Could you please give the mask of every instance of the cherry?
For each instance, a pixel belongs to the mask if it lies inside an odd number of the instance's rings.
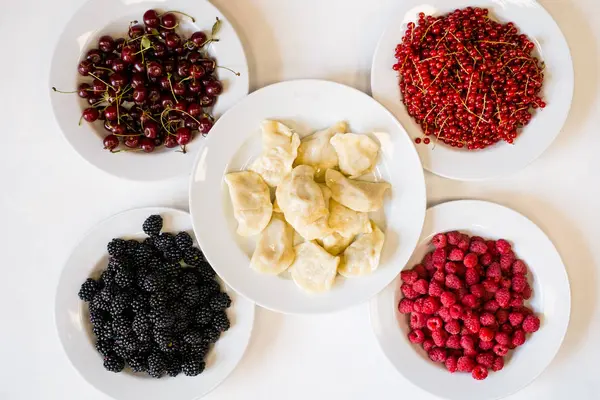
[[[94,64],[98,64],[102,62],[103,58],[103,54],[97,49],[93,49],[89,51],[88,51],[86,55],[86,59],[90,61],[90,62]]]
[[[182,111],[186,111],[188,106],[187,102],[184,101],[186,100],[182,100],[175,103],[173,107],[175,110]]]
[[[197,63],[202,57],[202,56],[200,53],[196,52],[190,52],[187,58],[188,61],[193,64]]]
[[[130,38],[136,38],[142,36],[144,33],[144,28],[140,25],[134,25],[129,28],[128,34]]]
[[[119,38],[115,40],[115,49],[117,52],[121,52],[123,47],[125,43],[126,42],[124,38]]]
[[[173,84],[173,91],[176,95],[181,96],[183,96],[186,92],[187,89],[185,83],[180,81]]]
[[[197,94],[201,93],[203,88],[202,84],[198,81],[191,81],[188,85],[188,89],[190,93]]]
[[[87,100],[88,104],[93,106],[101,100],[100,98],[91,96],[87,98]],[[101,115],[103,115],[102,112]]]
[[[98,79],[94,79],[92,83],[92,89],[94,94],[99,95],[106,91],[107,87],[105,83]]]
[[[201,115],[203,111],[202,107],[197,103],[190,103],[187,110],[188,114],[189,114],[194,117],[197,117]]]
[[[181,61],[177,64],[177,74],[183,78],[188,77],[190,74],[191,69],[191,65],[188,61],[185,60]]]
[[[79,97],[84,98],[88,98],[90,95],[91,88],[89,84],[85,83],[83,83],[78,86],[78,93]]]
[[[161,18],[161,26],[167,29],[174,29],[177,24],[177,19],[175,15],[171,13],[165,13]]]
[[[144,23],[147,27],[152,28],[158,28],[160,25],[160,19],[156,11],[152,9],[149,9],[144,13],[143,18]]]
[[[110,53],[105,55],[103,65],[107,68],[112,68],[112,65],[115,60],[119,59],[119,56],[113,53]],[[103,71],[100,73],[108,73],[108,71],[104,70],[99,70],[95,72],[98,72]],[[98,74],[96,73],[95,73],[96,75]]]
[[[153,152],[155,148],[155,144],[153,140],[149,138],[145,137],[147,138],[142,138],[140,141],[140,146],[143,151],[147,153],[149,153]]]
[[[169,148],[173,148],[178,146],[176,136],[169,134],[166,138],[164,142],[165,147]]]
[[[122,74],[119,72],[114,72],[110,77],[110,82],[113,87],[118,89],[126,85],[127,81],[126,77]]]
[[[126,137],[124,143],[127,147],[132,148],[138,148],[140,144],[140,139],[139,135],[132,135]]]
[[[111,151],[115,149],[119,144],[119,140],[117,136],[113,135],[108,135],[103,139],[104,148]]]
[[[156,61],[149,61],[146,67],[148,75],[152,77],[156,77],[156,78],[160,77],[163,73],[163,68],[161,64]]]
[[[91,61],[89,60],[84,60],[79,63],[78,67],[78,71],[80,75],[84,76],[88,76],[93,70],[93,65]]]
[[[110,121],[106,120],[105,120],[103,125],[105,130],[106,130],[112,133],[114,129]]]
[[[206,34],[204,32],[198,31],[194,33],[193,33],[190,39],[195,45],[199,48],[203,47],[206,43],[208,39]]]
[[[130,83],[133,88],[135,88],[141,85],[144,85],[145,83],[145,78],[143,74],[138,72],[131,74],[131,78]]]
[[[153,44],[154,56],[158,58],[162,58],[166,56],[167,54],[167,48],[165,44],[161,42],[157,42]]]
[[[200,100],[200,105],[203,107],[209,107],[213,106],[216,102],[216,97],[206,94],[207,95],[202,95],[199,100]]]
[[[153,121],[148,121],[144,123],[143,130],[144,135],[148,138],[153,139],[157,136],[159,131],[159,127],[157,123]]]
[[[143,86],[138,86],[133,90],[133,94],[132,97],[134,101],[136,104],[140,104],[144,103],[147,97],[147,91],[145,87]]]
[[[183,97],[185,101],[189,104],[189,103],[193,103],[197,102],[197,99],[195,95],[193,94],[188,94]]]
[[[122,124],[116,124],[112,126],[112,132],[116,135],[124,135],[126,131],[126,126]]]
[[[109,121],[114,121],[118,119],[118,114],[117,107],[113,105],[109,105],[104,111],[105,118]]]
[[[216,68],[216,64],[215,60],[209,58],[199,59],[199,63],[205,70],[206,74],[212,74]]]
[[[199,121],[199,129],[201,133],[206,134],[209,132],[213,125],[213,122],[207,117],[201,117]]]
[[[190,68],[189,76],[190,76],[194,79],[198,79],[202,78],[205,74],[206,72],[202,66],[200,65],[192,65],[191,70]]]
[[[178,58],[180,59],[184,57],[185,55],[186,50],[182,45],[178,45],[180,46],[174,48],[173,51],[175,54],[179,56]]]
[[[158,83],[161,89],[165,90],[170,90],[171,88],[171,82],[168,76],[163,76],[158,79]]]
[[[126,69],[126,63],[121,59],[117,59],[112,61],[111,66],[112,70],[116,72],[124,72]]]
[[[205,92],[209,95],[213,96],[217,96],[221,94],[223,89],[223,88],[222,84],[218,81],[214,80],[212,81],[208,81],[204,86]]]
[[[172,108],[175,102],[171,94],[167,93],[164,93],[160,95],[160,100],[159,100],[161,105],[164,109],[171,108]]]
[[[187,144],[191,141],[192,136],[190,128],[182,127],[177,129],[176,134],[176,139],[178,144],[182,146],[186,145]]]
[[[146,67],[144,63],[140,60],[133,62],[133,67],[134,71],[139,72],[144,72],[146,71]]]
[[[121,59],[126,62],[130,64],[135,62],[136,58],[136,49],[133,47],[129,45],[125,46],[124,46],[121,52]]]
[[[98,47],[101,51],[106,53],[110,53],[115,50],[115,43],[112,37],[107,35],[101,36],[98,42]]]
[[[178,47],[181,43],[181,39],[180,36],[175,33],[171,32],[165,36],[165,44],[167,48],[174,49]]]
[[[196,130],[198,130],[199,126],[199,124],[195,119],[188,116],[185,116],[184,119],[184,123],[185,127],[186,127],[193,131]]]
[[[173,59],[168,59],[164,61],[163,62],[163,67],[166,73],[172,73],[175,71],[176,65],[175,60]]]
[[[99,113],[100,114],[98,110],[94,108],[86,108],[83,112],[82,117],[88,122],[92,122],[96,121],[99,117]]]

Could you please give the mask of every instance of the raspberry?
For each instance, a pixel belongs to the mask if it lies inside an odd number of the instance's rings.
[[[446,249],[442,248],[437,248],[433,253],[433,263],[436,268],[438,268],[438,266],[443,266],[445,263],[447,255],[447,253]]]
[[[453,320],[449,310],[447,307],[440,307],[440,308],[437,313],[438,316],[445,322],[449,322]]]
[[[488,279],[486,279],[482,284],[487,292],[494,293],[498,290],[498,284],[492,280]]]
[[[492,350],[495,344],[493,341],[487,341],[489,342],[484,341],[480,341],[478,345],[478,346],[481,350],[486,351]]]
[[[510,334],[512,333],[514,329],[513,328],[510,324],[511,323],[503,323],[500,328],[501,332],[508,333],[506,334]]]
[[[482,241],[483,243],[484,239],[482,237],[478,236],[472,236],[471,239],[471,241]]]
[[[508,307],[511,298],[509,290],[505,288],[501,288],[496,291],[495,296],[496,301],[497,301],[500,306],[500,307],[504,308]]]
[[[478,333],[480,329],[480,324],[479,319],[475,317],[471,317],[464,320],[464,324],[470,332],[474,333]]]
[[[409,299],[414,299],[418,297],[419,295],[411,286],[405,283],[406,284],[402,284],[401,289],[402,292],[405,297]]]
[[[532,290],[528,283],[525,288],[521,294],[523,298],[523,299],[527,300],[531,298],[532,294]]]
[[[446,283],[445,282],[445,275],[444,271],[440,270],[437,270],[433,275],[433,280],[434,280],[442,284]]]
[[[516,327],[520,326],[524,319],[525,318],[523,314],[519,312],[511,312],[509,315],[509,320],[510,324],[514,327]]]
[[[447,332],[441,329],[437,329],[432,332],[432,339],[437,347],[445,347],[448,336]]]
[[[452,321],[447,322],[444,327],[447,332],[453,335],[457,335],[461,331],[461,327],[459,322],[455,320],[450,320]]]
[[[483,285],[481,284],[475,284],[470,287],[470,291],[472,295],[473,295],[478,299],[480,299],[484,297],[485,293],[485,289]]]
[[[460,337],[460,344],[463,349],[473,349],[475,346],[475,342],[472,336],[468,335],[464,335]]]
[[[425,279],[419,279],[414,283],[412,287],[414,291],[420,294],[426,294],[428,291],[429,284],[428,283]]]
[[[525,288],[527,284],[527,280],[525,276],[521,274],[513,274],[512,281],[512,290],[518,293],[522,293]]]
[[[462,303],[465,307],[470,308],[475,308],[478,304],[479,302],[477,298],[472,294],[466,294],[461,300]]]
[[[488,251],[487,246],[482,240],[472,240],[470,244],[469,250],[473,253],[480,254],[484,254]]]
[[[507,322],[509,313],[508,312],[507,310],[501,309],[496,312],[496,319],[499,324],[503,324]]]
[[[489,265],[486,271],[486,277],[492,279],[496,278],[500,278],[502,277],[502,273],[501,266],[497,262],[493,262],[493,263]]]
[[[431,349],[428,354],[430,359],[435,362],[445,362],[447,358],[446,350],[438,347]]]
[[[455,275],[453,274],[448,274],[450,275],[446,275],[446,278],[445,283],[448,288],[453,289],[458,289],[462,287],[463,285],[462,281]]]
[[[488,375],[488,371],[486,367],[482,365],[477,365],[472,371],[472,377],[477,380],[482,380],[486,379]]]
[[[435,280],[432,280],[429,284],[429,288],[428,292],[430,296],[436,297],[440,297],[444,291],[443,286]]]
[[[479,259],[480,264],[484,266],[487,266],[491,264],[493,260],[493,256],[489,253],[485,253],[480,256]]]
[[[457,361],[457,365],[458,371],[463,372],[471,372],[476,365],[474,360],[473,359],[469,357],[463,356],[464,357],[460,357]]]
[[[470,241],[470,240],[469,236],[465,235],[461,235],[461,237],[457,245],[458,248],[465,251],[469,249]]]
[[[463,300],[462,299],[465,295],[469,294],[469,292],[466,288],[462,287],[455,291],[455,295],[456,295],[459,302]]]
[[[496,241],[496,248],[499,254],[506,254],[511,251],[511,246],[509,242],[504,239],[500,239]]]
[[[527,315],[523,321],[522,326],[523,330],[528,333],[532,333],[537,331],[538,329],[539,331],[540,324],[540,320],[537,316],[530,314],[531,315]]]
[[[493,330],[488,327],[482,327],[479,332],[479,336],[480,340],[486,342],[490,342],[494,339],[495,335]]]
[[[445,263],[444,270],[447,274],[456,274],[458,270],[458,268],[457,264],[451,261],[449,261]]]
[[[508,352],[508,347],[498,344],[496,344],[493,348],[494,353],[499,356],[505,356]]]
[[[400,313],[404,314],[408,314],[412,312],[414,303],[411,299],[404,298],[399,302],[398,307],[398,309]]]
[[[447,240],[449,244],[454,246],[457,245],[461,237],[461,235],[459,232],[455,231],[452,231],[447,233]]]
[[[430,252],[426,254],[422,261],[423,264],[427,271],[428,270],[432,270],[434,269],[433,256],[433,252]]]
[[[427,279],[429,275],[426,268],[421,264],[417,264],[413,269],[417,274],[419,278]]]
[[[480,321],[481,325],[486,326],[490,326],[496,323],[496,319],[494,315],[489,312],[485,312],[480,315]]]
[[[447,239],[446,235],[442,233],[437,233],[432,239],[431,244],[437,248],[442,248],[446,247],[447,243]]]
[[[493,240],[488,240],[487,239],[486,244],[488,248],[488,251],[492,256],[496,256],[498,253],[496,246],[496,242]]]
[[[464,258],[463,262],[466,267],[469,268],[474,268],[478,263],[478,258],[477,254],[473,253],[468,253]]]
[[[430,317],[427,321],[426,325],[429,330],[434,331],[438,329],[441,329],[443,325],[443,322],[441,318],[437,317]]]
[[[494,362],[496,357],[493,353],[489,352],[484,352],[486,353],[481,353],[476,356],[476,362],[486,367],[487,368],[492,368],[492,366]]]
[[[519,308],[523,306],[524,303],[523,296],[519,294],[513,294],[511,299],[510,306],[511,307]]]
[[[504,358],[499,356],[495,358],[493,363],[491,369],[496,372],[502,370],[504,366]]]
[[[457,371],[458,370],[457,363],[457,357],[453,356],[449,356],[451,357],[447,357],[445,363],[446,369],[451,373],[453,373]]]
[[[448,259],[452,261],[462,261],[464,258],[464,251],[458,248],[455,248],[451,250],[448,256]]]
[[[461,318],[463,311],[463,309],[461,305],[457,304],[454,304],[449,307],[450,316],[454,319],[458,319]]]
[[[480,275],[478,271],[475,269],[467,269],[465,273],[465,278],[466,284],[470,286],[479,283],[480,279]]]
[[[422,312],[425,314],[433,314],[440,308],[440,304],[437,298],[429,296],[424,300],[423,304],[423,308]]]
[[[526,340],[526,335],[524,331],[520,329],[517,329],[513,334],[511,342],[514,346],[519,346],[524,344]]]
[[[508,346],[511,342],[511,340],[509,334],[504,332],[497,332],[495,335],[495,341],[499,344],[503,346]]]
[[[428,352],[434,347],[434,343],[433,340],[429,339],[425,339],[423,342],[423,349],[427,352]]]
[[[485,311],[488,311],[492,313],[495,313],[499,308],[500,307],[496,300],[493,300],[493,299],[486,302],[485,302],[483,307]]]
[[[452,305],[456,303],[456,296],[451,292],[446,291],[441,294],[440,299],[441,303],[446,307],[450,307]]]
[[[420,329],[424,327],[426,323],[426,319],[425,315],[421,313],[417,313],[413,312],[410,317],[410,324],[411,328],[416,329]]]
[[[512,283],[511,279],[505,278],[503,278],[500,282],[500,286],[504,288],[509,289],[511,288]]]
[[[419,313],[421,313],[424,300],[424,298],[422,297],[420,297],[416,299],[413,304],[413,311]]]
[[[407,271],[402,271],[400,275],[401,279],[403,282],[411,285],[415,283],[419,277],[416,271],[412,270],[405,270]]]
[[[514,253],[510,252],[502,255],[500,259],[500,265],[502,270],[505,271],[510,271],[513,263],[515,261],[515,257]]]
[[[423,343],[425,339],[425,335],[421,329],[416,329],[411,331],[408,335],[408,339],[413,343],[418,344]]]
[[[512,264],[512,273],[515,274],[521,274],[526,275],[527,273],[527,269],[526,265],[522,260],[518,259]]]
[[[459,263],[457,266],[456,275],[461,276],[459,277],[464,277],[465,273],[467,269],[464,265]]]
[[[460,342],[460,336],[456,334],[449,336],[448,340],[446,342],[446,347],[450,348],[451,349],[460,349],[462,348]]]

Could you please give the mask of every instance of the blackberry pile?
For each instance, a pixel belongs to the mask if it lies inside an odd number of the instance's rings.
[[[121,372],[127,365],[134,372],[146,372],[157,379],[164,375],[175,376],[182,373],[188,376],[195,376],[203,372],[205,365],[204,360],[211,347],[231,325],[225,310],[232,304],[229,296],[222,291],[213,269],[205,259],[201,250],[193,245],[193,240],[185,231],[174,234],[162,232],[162,218],[158,215],[152,215],[143,223],[143,230],[148,236],[144,241],[114,239],[106,245],[110,257],[108,266],[97,280],[89,278],[81,286],[79,297],[89,305],[90,320],[96,340],[96,348],[104,359],[104,366],[108,371]]]

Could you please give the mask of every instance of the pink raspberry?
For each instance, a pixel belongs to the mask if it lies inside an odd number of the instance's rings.
[[[512,273],[516,275],[517,274],[527,275],[527,269],[526,265],[522,260],[518,259],[517,258],[512,265]]]
[[[508,347],[498,344],[496,344],[493,349],[494,353],[499,356],[503,357],[504,356],[508,353]]]
[[[490,279],[486,279],[482,284],[487,292],[494,293],[498,290],[498,284],[494,281]]]
[[[429,276],[428,272],[424,265],[420,264],[417,264],[413,269],[417,274],[419,278],[427,279]]]
[[[441,303],[446,307],[450,307],[452,305],[456,303],[456,297],[453,292],[446,291],[441,294],[440,299]]]
[[[458,248],[455,248],[451,250],[448,256],[448,259],[452,261],[462,261],[464,258],[464,251]]]
[[[469,291],[464,287],[458,288],[460,289],[455,290],[455,293],[459,302],[463,300],[462,299],[465,295],[469,294]]]
[[[507,310],[503,309],[499,309],[496,313],[496,319],[499,324],[503,324],[507,322],[509,313],[508,312]]]
[[[486,326],[492,326],[495,322],[496,324],[496,319],[494,315],[489,312],[485,312],[480,315],[480,321],[481,325]]]
[[[483,240],[472,240],[470,244],[469,250],[474,253],[479,254],[484,254],[488,251],[487,246]]]
[[[423,304],[424,300],[424,297],[420,297],[416,299],[413,304],[413,311],[418,313],[422,313]]]
[[[418,275],[416,271],[412,270],[406,270],[401,272],[400,276],[402,281],[405,283],[412,285],[413,284],[417,281],[418,277]]]
[[[447,357],[445,363],[446,369],[451,373],[452,373],[456,372],[458,368],[457,365],[457,357],[453,356],[449,356],[451,357]]]
[[[443,266],[445,263],[447,255],[447,253],[446,249],[442,248],[437,248],[433,253],[433,257],[432,255],[434,265],[437,267],[439,265]]]
[[[476,265],[477,267],[478,261],[478,257],[476,253],[468,253],[464,258],[463,262],[466,268],[475,268]]]
[[[492,279],[497,278],[501,278],[502,276],[502,272],[500,264],[496,262],[492,262],[488,267],[486,271],[486,277]]]
[[[429,296],[424,300],[423,305],[422,313],[426,314],[433,314],[440,308],[440,304],[438,300],[434,297]]]
[[[470,241],[470,240],[469,236],[465,235],[462,235],[457,245],[458,248],[465,251],[469,249]]]
[[[497,332],[495,335],[495,341],[499,344],[504,346],[508,346],[511,342],[511,339],[508,333],[502,332]]]
[[[446,342],[446,347],[450,348],[451,349],[461,349],[460,340],[460,336],[458,335],[451,335]]]
[[[471,308],[476,308],[479,303],[478,299],[472,294],[466,294],[461,300],[462,304],[466,307]]]
[[[487,368],[492,368],[492,366],[496,357],[493,353],[489,352],[484,352],[486,353],[481,353],[476,356],[476,362],[486,367]]]
[[[488,266],[492,263],[493,259],[493,256],[489,253],[485,253],[480,256],[479,259],[480,264],[484,266]]]
[[[425,339],[423,342],[423,349],[427,352],[429,352],[435,345],[433,341],[434,340],[429,339]]]
[[[449,261],[445,263],[444,270],[447,274],[456,274],[458,270],[458,268],[457,264],[451,261]]]
[[[499,356],[495,358],[495,359],[492,366],[492,370],[496,372],[502,370],[504,366],[504,358]]]
[[[498,252],[496,248],[496,242],[492,240],[488,240],[487,239],[486,244],[488,248],[488,252],[493,256],[495,256],[499,253]]]
[[[427,321],[426,325],[429,330],[434,331],[443,327],[443,322],[441,318],[437,317],[430,317]]]
[[[463,372],[471,372],[476,365],[475,361],[472,358],[463,356],[458,359],[457,364],[458,371]]]
[[[420,294],[425,294],[428,292],[429,284],[427,280],[423,279],[419,279],[414,283],[412,287],[414,291]]]
[[[465,273],[465,278],[466,284],[470,286],[479,283],[480,279],[480,272],[475,269],[467,269]]]
[[[522,325],[522,329],[526,332],[528,333],[532,333],[538,331],[540,326],[540,319],[536,316],[532,314],[528,315],[527,315],[523,321]]]
[[[518,308],[523,306],[524,302],[522,295],[514,293],[513,294],[511,298],[510,307],[513,307]]]
[[[526,340],[526,336],[525,332],[521,329],[519,329],[514,332],[512,337],[512,341],[511,341],[514,346],[520,346],[524,344]]]
[[[454,304],[450,306],[449,309],[450,314],[453,319],[458,319],[462,317],[463,312],[463,308],[461,305],[457,304]]]
[[[512,283],[511,279],[507,278],[502,278],[500,282],[500,286],[504,288],[509,289],[511,288]]]
[[[521,274],[513,274],[512,281],[512,290],[518,293],[522,293],[525,288],[527,284],[527,280],[525,276]]]
[[[500,307],[504,308],[508,307],[509,303],[510,303],[511,297],[509,290],[505,288],[501,288],[496,291],[495,296],[496,301],[497,301],[500,306]]]
[[[407,298],[403,298],[399,303],[398,305],[398,309],[400,313],[404,314],[408,314],[412,312],[414,303],[413,301]]]
[[[523,314],[519,312],[511,312],[509,315],[509,320],[510,324],[514,327],[516,327],[520,326],[524,319],[525,318]]]
[[[452,321],[447,322],[444,327],[447,332],[453,335],[456,335],[460,333],[461,329],[460,323],[459,322],[455,320],[450,320]]]
[[[410,316],[410,325],[412,329],[420,329],[424,327],[425,327],[426,321],[426,317],[425,315],[421,313],[417,313],[413,312]]]
[[[423,343],[425,339],[425,335],[421,329],[416,329],[412,331],[408,334],[408,338],[412,343],[419,344]]]
[[[434,269],[433,252],[428,252],[424,257],[422,261],[422,263],[427,270],[432,270]]]
[[[484,286],[481,284],[475,284],[471,286],[470,285],[470,290],[471,294],[475,296],[478,299],[480,299],[484,297],[486,291],[485,290]]]
[[[440,307],[440,308],[437,313],[438,316],[445,322],[447,322],[452,321],[452,317],[451,317],[449,309],[446,307]]]
[[[434,235],[431,241],[431,244],[437,248],[442,248],[446,247],[447,243],[447,236],[443,233],[439,233],[435,235]]]
[[[511,247],[510,243],[504,239],[500,239],[496,241],[496,248],[499,254],[506,254],[510,251],[512,250]]]
[[[475,346],[475,342],[472,336],[468,335],[462,335],[460,338],[460,344],[463,349],[473,349]]]
[[[431,349],[428,354],[430,359],[435,362],[441,362],[441,363],[445,362],[447,357],[446,350],[439,347],[438,347]]]
[[[479,338],[481,341],[490,342],[494,339],[495,335],[494,331],[488,327],[484,327],[480,329],[479,334]]]
[[[464,324],[470,332],[474,333],[478,333],[480,330],[480,324],[479,319],[475,317],[470,317],[472,318],[468,318],[463,321]]]
[[[472,371],[472,377],[477,380],[483,380],[487,378],[488,374],[488,370],[485,366],[481,365],[477,365]]]
[[[513,330],[512,324],[511,326],[509,322],[502,324],[500,328],[500,331],[505,333],[510,334],[512,333],[514,329]]]
[[[433,275],[433,280],[434,280],[442,284],[446,283],[445,282],[445,275],[444,271],[440,270],[437,270]]]
[[[442,285],[433,279],[429,284],[429,288],[428,292],[430,296],[436,297],[440,297],[444,290]]]
[[[484,239],[482,237],[478,236],[472,236],[471,239],[471,241],[484,241]]]
[[[479,341],[478,346],[480,350],[487,351],[492,350],[495,344],[493,341],[487,341],[489,342],[483,341]]]
[[[453,289],[460,289],[463,285],[462,281],[455,275],[453,274],[448,274],[447,276],[446,274],[446,279],[445,283],[448,288]]]
[[[521,294],[523,298],[523,299],[527,300],[531,298],[532,294],[532,290],[529,284],[527,284],[525,288]]]
[[[500,307],[496,300],[493,300],[493,299],[486,302],[485,302],[483,307],[485,311],[488,311],[492,313],[495,313],[499,308]]]
[[[452,231],[447,233],[447,240],[449,244],[454,246],[457,245],[461,237],[461,234],[457,231]]]
[[[513,264],[515,260],[515,256],[512,252],[512,251],[505,254],[502,254],[500,260],[500,266],[502,270],[507,272],[511,270],[512,264]]]
[[[437,347],[444,347],[448,338],[448,334],[442,329],[438,329],[432,332],[432,339]]]
[[[405,297],[409,299],[414,299],[418,297],[419,295],[411,286],[405,283],[406,284],[402,284],[401,289],[402,292]]]

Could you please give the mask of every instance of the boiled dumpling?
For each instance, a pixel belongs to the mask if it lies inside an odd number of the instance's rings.
[[[358,212],[346,207],[334,200],[330,200],[329,210],[330,212],[328,223],[332,230],[347,238],[351,238],[358,234],[365,233],[370,233],[372,230],[368,214],[364,212]]]
[[[262,232],[251,260],[251,267],[257,271],[263,273],[276,275],[286,270],[294,260],[295,256],[293,245],[293,238],[294,232],[291,226],[286,222],[281,214],[274,213],[268,225]]]
[[[290,223],[298,233],[306,240],[312,240],[320,238],[330,234],[332,231],[329,225],[329,213],[323,216],[311,223],[305,223],[303,216],[294,214],[289,216],[291,217]],[[322,191],[325,203],[325,207],[329,210],[329,206],[331,197],[331,191],[325,184],[318,184]]]
[[[241,236],[251,236],[260,233],[267,225],[271,219],[272,211],[272,206],[270,198],[270,192],[268,187],[260,175],[251,171],[244,171],[226,174],[225,180],[229,188],[229,191],[234,211],[234,216],[238,223],[237,233]]]
[[[276,197],[278,205],[286,217],[286,220],[294,226],[294,221],[296,217],[301,218],[304,223],[308,224],[313,222],[324,216],[328,216],[329,213],[322,190],[314,180],[314,168],[302,165],[294,168],[291,173],[284,178],[276,190]]]
[[[296,255],[294,262],[290,269],[292,278],[297,285],[304,290],[310,293],[317,293],[329,290],[333,284],[337,271],[338,266],[341,258],[333,256],[316,243],[312,241],[307,241],[295,247]]]
[[[372,232],[360,235],[352,244],[345,249],[342,255],[339,269],[339,273],[346,277],[351,277],[365,275],[369,274],[376,270],[379,264],[381,252],[384,243],[385,237],[384,233],[372,222]]]
[[[336,256],[342,252],[352,243],[354,236],[346,237],[334,231],[330,234],[317,240],[317,241],[326,251],[332,255]]]
[[[279,185],[284,176],[291,172],[294,160],[296,159],[298,147],[300,144],[300,139],[297,133],[292,132],[288,127],[281,123],[276,121],[266,120],[261,125],[262,132],[263,150],[262,154],[250,165],[249,170],[254,171],[261,175],[265,181],[270,186],[275,187]]]
[[[351,133],[347,134],[337,134],[332,137],[330,141],[338,156],[340,170],[345,174],[351,177],[357,177],[365,174],[372,170],[376,162],[380,145],[367,135],[362,135]]]
[[[315,175],[318,180],[322,180],[327,169],[337,167],[338,163],[338,156],[330,141],[333,136],[337,134],[342,134],[347,132],[348,127],[347,123],[342,121],[335,124],[327,129],[317,132],[302,139],[301,143],[298,149],[298,154],[295,165],[309,165],[315,168]]]
[[[391,187],[390,183],[384,182],[375,183],[355,180],[347,178],[341,173],[335,170],[329,169],[326,173],[326,185],[331,189],[333,199],[343,205],[355,211],[362,212],[369,212],[378,210],[382,207],[385,191]]]

